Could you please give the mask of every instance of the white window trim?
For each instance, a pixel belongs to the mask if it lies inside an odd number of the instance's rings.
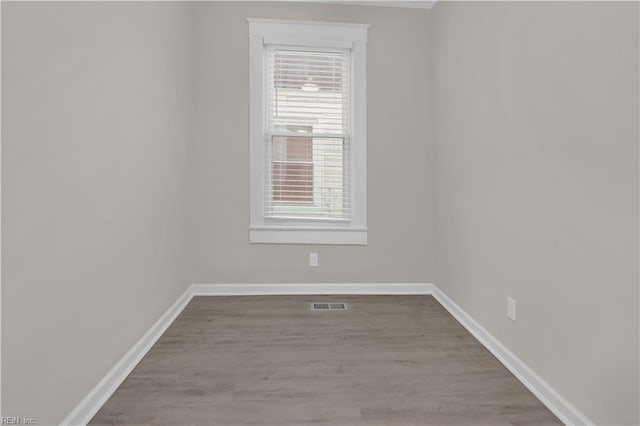
[[[249,241],[253,243],[298,244],[326,244],[367,245],[367,208],[366,101],[366,62],[367,24],[330,23],[313,21],[285,21],[247,18],[249,22],[250,54],[250,214]],[[350,156],[352,211],[349,223],[333,223],[328,221],[308,222],[304,224],[292,222],[267,223],[264,217],[264,147],[263,50],[266,43],[297,46],[352,48],[353,102]]]

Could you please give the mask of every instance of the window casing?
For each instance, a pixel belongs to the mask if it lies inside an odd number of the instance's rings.
[[[250,243],[329,244],[347,244],[362,245],[367,244],[366,210],[366,43],[368,25],[250,19]]]

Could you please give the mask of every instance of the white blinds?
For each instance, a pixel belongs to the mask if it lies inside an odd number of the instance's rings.
[[[349,142],[351,101],[350,96],[350,50],[335,50],[266,46],[264,51],[265,101],[265,197],[264,214],[266,218],[283,219],[346,221],[350,220],[350,197]]]

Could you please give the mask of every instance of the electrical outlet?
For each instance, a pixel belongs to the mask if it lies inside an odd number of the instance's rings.
[[[311,252],[309,256],[309,262],[310,266],[315,267],[316,267],[319,265],[319,261],[318,254],[319,253]]]
[[[516,302],[513,298],[509,297],[507,297],[507,317],[513,321],[516,322]]]

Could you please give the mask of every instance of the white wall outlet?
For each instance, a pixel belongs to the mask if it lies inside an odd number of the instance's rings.
[[[318,254],[319,253],[311,252],[309,256],[309,262],[310,266],[315,267],[316,267],[319,265],[319,261]]]
[[[513,298],[509,297],[507,297],[507,317],[513,321],[515,322],[516,320],[516,302]]]

